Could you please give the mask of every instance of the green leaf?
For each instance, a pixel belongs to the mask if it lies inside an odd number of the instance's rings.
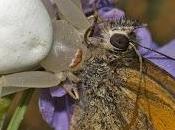
[[[20,101],[20,103],[17,107],[13,115],[7,128],[7,130],[18,130],[19,127],[24,117],[25,113],[27,109],[27,107],[29,103],[32,96],[34,90],[33,89],[29,89],[25,91],[24,91],[23,95]]]
[[[8,96],[6,97],[0,98],[0,130],[2,128],[3,120],[4,122],[5,113],[7,112],[8,108],[9,107],[11,102],[11,98],[10,97],[12,96]]]

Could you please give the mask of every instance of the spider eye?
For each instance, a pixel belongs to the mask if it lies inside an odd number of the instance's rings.
[[[127,49],[129,45],[129,40],[125,35],[116,33],[112,35],[110,39],[110,43],[116,48],[119,50],[123,51],[127,50]]]

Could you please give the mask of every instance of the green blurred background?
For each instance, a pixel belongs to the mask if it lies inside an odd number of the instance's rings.
[[[139,20],[143,22],[143,23],[147,23],[152,35],[154,41],[155,41],[161,45],[166,43],[170,41],[175,38],[175,0],[117,0],[115,1],[117,6],[117,7],[126,11],[126,15]]]

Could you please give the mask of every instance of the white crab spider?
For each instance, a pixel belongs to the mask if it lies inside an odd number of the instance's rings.
[[[37,61],[37,66],[41,66],[47,71],[31,71],[31,65],[28,67],[22,67],[16,70],[12,70],[9,75],[9,70],[4,71],[1,75],[0,82],[1,96],[7,95],[7,94],[15,92],[22,89],[31,88],[40,88],[56,86],[62,81],[67,78],[76,82],[78,80],[71,72],[78,69],[80,67],[86,56],[87,48],[82,44],[83,38],[84,33],[90,25],[80,8],[76,5],[70,0],[54,0],[58,7],[59,12],[64,20],[53,21],[53,28],[54,32],[53,43],[48,41],[48,46],[51,46],[46,56]],[[22,2],[20,1],[26,2],[25,0],[14,0],[10,3],[17,2]],[[39,1],[41,5],[41,0],[27,0],[33,2]],[[47,33],[52,33],[50,28]],[[78,57],[79,58],[78,62],[74,59]],[[41,24],[43,23],[38,23]]]

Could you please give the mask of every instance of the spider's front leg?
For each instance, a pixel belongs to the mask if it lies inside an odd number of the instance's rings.
[[[63,84],[63,87],[68,94],[74,99],[78,100],[79,99],[79,95],[78,91],[77,86],[76,84],[70,81],[66,82]]]
[[[71,97],[77,100],[78,98],[79,100],[79,95],[78,90],[76,84],[73,83],[78,83],[80,80],[78,77],[71,72],[67,72],[67,75],[66,75],[70,82],[71,81],[73,82],[65,83],[63,86],[63,87],[68,93]],[[72,59],[71,64],[70,62],[69,66],[71,69],[75,69],[79,67],[81,62],[82,62],[83,58],[83,50],[79,49],[78,48],[73,58]]]
[[[71,72],[61,72],[57,74],[56,75],[56,76],[60,82],[61,80],[63,84],[63,86],[62,86],[65,90],[72,98],[77,100],[78,98],[79,100],[79,96],[76,84],[77,83],[81,80]]]
[[[30,88],[47,88],[57,86],[62,82],[66,81],[66,79],[67,79],[72,82],[64,84],[63,86],[70,96],[71,96],[75,99],[77,99],[79,98],[77,89],[76,88],[74,83],[73,85],[73,82],[76,83],[80,80],[70,72],[68,72],[56,74],[50,72],[42,71],[26,71],[28,72],[23,72],[6,75],[1,76],[0,79],[0,97],[17,92],[23,90]]]
[[[63,87],[68,94],[73,98],[75,99],[79,99],[79,96],[78,91],[76,86],[76,82],[77,84],[80,80],[79,78],[70,71],[66,71],[68,72],[61,72],[57,74],[56,73],[57,78],[61,81],[66,81],[67,78],[68,82],[63,82]],[[69,68],[74,69],[74,70],[78,67],[82,60],[83,54],[81,49],[77,49],[77,50],[73,58],[72,59],[71,63],[69,64]]]

